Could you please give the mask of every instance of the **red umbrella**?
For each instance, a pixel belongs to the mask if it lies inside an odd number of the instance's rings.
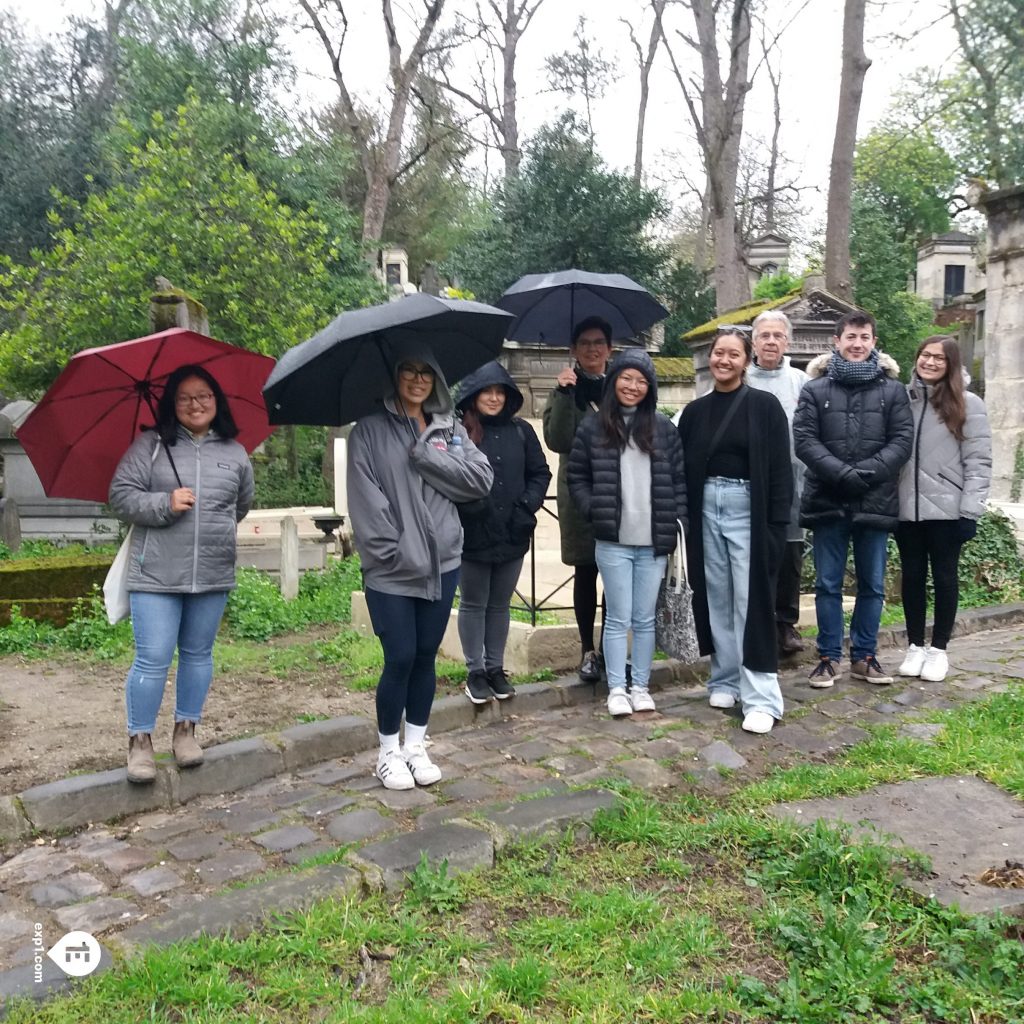
[[[239,432],[237,439],[250,452],[271,434],[261,390],[276,362],[270,357],[254,353],[183,328],[175,328],[142,338],[79,352],[71,360],[17,432],[48,496],[105,502],[116,466],[142,427],[154,425],[156,405],[169,374],[183,364],[197,364],[209,370],[226,394]]]

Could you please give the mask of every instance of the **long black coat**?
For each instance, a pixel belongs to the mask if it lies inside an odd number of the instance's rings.
[[[791,512],[793,484],[788,421],[779,401],[770,393],[748,388],[744,406],[735,415],[746,416],[750,448],[749,453],[751,504],[751,553],[748,608],[743,643],[743,664],[753,671],[774,672],[778,666],[777,639],[775,620],[775,594],[777,577]],[[714,653],[705,572],[703,532],[703,496],[712,430],[710,423],[711,403],[706,395],[685,406],[678,427],[685,451],[687,496],[690,519],[687,541],[690,580],[694,593],[693,611],[700,652],[703,656]]]
[[[848,387],[827,377],[828,355],[817,358],[807,369],[812,379],[802,389],[793,424],[795,453],[807,466],[801,505],[801,524],[812,529],[817,523],[838,521],[849,515],[855,525],[891,531],[896,528],[899,514],[898,485],[901,469],[910,457],[913,441],[913,418],[905,387],[897,380],[898,368],[892,358],[880,353],[880,375],[873,381]]]
[[[536,433],[529,423],[514,416],[523,404],[522,395],[505,369],[495,361],[486,365],[460,382],[457,409],[461,412],[472,406],[476,395],[489,386],[501,385],[506,393],[506,406],[497,417],[480,418],[484,436],[476,445],[487,457],[494,472],[494,482],[487,498],[459,507],[464,533],[463,560],[497,564],[520,558],[527,552],[536,524],[536,512],[543,503],[552,476]]]
[[[600,417],[596,415],[585,418],[578,431],[570,454],[567,478],[570,495],[583,518],[591,524],[596,539],[618,542],[621,511],[620,449],[602,443],[603,432]],[[652,538],[655,554],[661,556],[671,553],[675,548],[677,532],[676,520],[681,520],[685,526],[687,514],[683,450],[672,424],[663,414],[655,413],[654,450],[651,455],[651,516]]]

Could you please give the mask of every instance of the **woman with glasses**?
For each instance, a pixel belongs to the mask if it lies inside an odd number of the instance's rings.
[[[136,783],[153,782],[156,772],[152,738],[171,662],[177,650],[176,695],[172,748],[177,766],[187,768],[202,764],[204,753],[194,737],[213,674],[212,649],[230,591],[235,585],[236,527],[249,510],[253,496],[253,473],[247,452],[234,438],[239,434],[219,382],[203,366],[183,365],[170,374],[157,406],[155,429],[142,433],[121,459],[110,486],[109,502],[118,517],[134,525],[127,581],[136,654],[125,683],[129,740],[128,781]]]
[[[742,704],[744,731],[767,734],[784,711],[777,675],[778,651],[774,608],[777,575],[785,547],[793,487],[788,420],[775,395],[748,387],[743,378],[752,358],[753,345],[747,333],[732,327],[720,329],[712,342],[708,358],[715,389],[684,407],[678,429],[686,454],[686,490],[691,519],[687,540],[695,622],[701,654],[710,654],[709,704],[724,710]]]
[[[585,419],[574,441],[568,467],[568,485],[573,501],[594,532],[596,561],[604,588],[607,608],[603,644],[609,691],[607,710],[615,717],[656,709],[649,687],[655,644],[655,607],[668,556],[675,548],[679,524],[685,524],[686,512],[683,448],[672,422],[657,410],[657,384],[653,361],[643,349],[628,349],[619,354],[608,371],[597,415]],[[632,629],[632,689],[626,693],[627,636]]]
[[[462,556],[463,533],[456,504],[486,497],[494,477],[486,456],[478,450],[456,418],[450,390],[431,352],[425,349],[409,349],[394,359],[392,392],[384,398],[381,410],[356,422],[348,442],[347,493],[355,545],[360,557],[366,601],[373,628],[383,647],[384,663],[376,693],[379,751],[375,774],[387,789],[404,790],[436,783],[442,775],[425,750],[426,731],[436,688],[435,660],[450,616]],[[404,749],[399,736],[403,715],[405,720]]]
[[[902,468],[899,481],[899,520],[895,536],[901,559],[903,604],[910,646],[898,674],[930,681],[943,681],[948,671],[947,648],[959,604],[958,569],[961,546],[975,536],[989,490],[992,470],[991,432],[983,400],[966,389],[959,347],[953,339],[942,335],[927,338],[918,347],[912,379],[908,389],[914,424],[913,447],[910,459]],[[925,646],[926,587],[930,562],[934,594],[934,621],[930,645]]]
[[[570,451],[581,423],[597,411],[602,396],[607,366],[612,354],[612,326],[600,316],[589,316],[574,325],[569,352],[572,363],[560,372],[543,412],[543,430],[546,447],[559,455],[556,490],[562,562],[573,567],[573,606],[580,639],[581,655],[579,674],[582,681],[597,683],[602,668],[594,637],[598,602],[597,593],[598,568],[595,559],[594,536],[590,525],[581,514],[570,496],[567,477]]]

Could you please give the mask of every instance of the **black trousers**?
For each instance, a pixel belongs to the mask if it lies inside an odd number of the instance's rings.
[[[957,520],[932,520],[917,522],[900,522],[895,533],[901,561],[902,577],[901,592],[909,643],[923,647],[927,604],[927,575],[930,562],[935,601],[935,611],[931,646],[946,650],[956,616],[959,598],[958,565],[962,543],[958,535],[959,525]]]
[[[800,591],[804,541],[789,541],[785,545],[779,570],[776,597],[776,623],[795,625],[799,619]]]

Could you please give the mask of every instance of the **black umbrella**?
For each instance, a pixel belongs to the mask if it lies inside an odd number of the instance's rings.
[[[587,316],[601,316],[612,325],[612,340],[628,340],[668,316],[668,311],[645,289],[627,276],[620,274],[600,274],[572,269],[553,273],[525,275],[508,288],[496,304],[517,316],[506,335],[511,339],[524,342],[537,342],[553,345],[569,345],[574,325]]]
[[[494,307],[471,301],[446,299],[419,292],[389,303],[342,313],[317,335],[283,353],[262,391],[271,423],[340,426],[376,411],[382,398],[393,390],[393,368],[396,355],[409,348],[428,347],[448,381],[456,381],[499,355],[512,314]]]

